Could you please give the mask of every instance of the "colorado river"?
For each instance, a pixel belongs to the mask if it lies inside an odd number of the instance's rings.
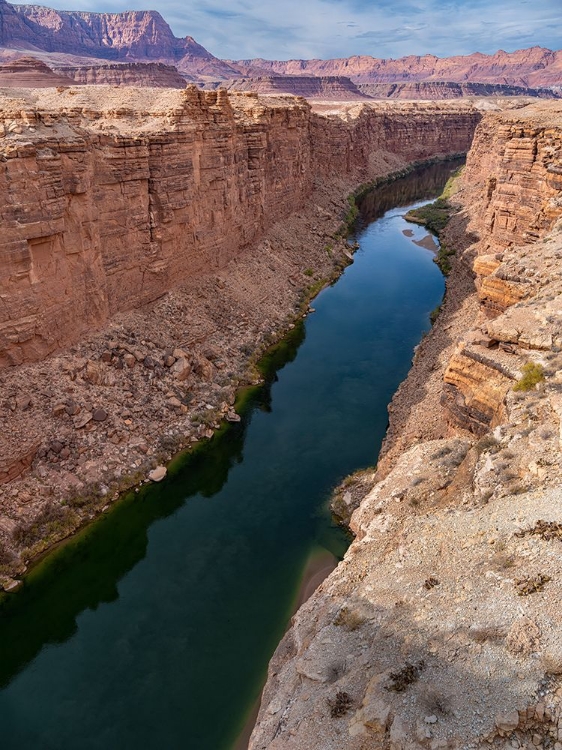
[[[312,303],[316,311],[296,327],[266,363],[266,384],[248,394],[240,423],[227,427],[199,452],[178,462],[166,481],[127,498],[81,535],[52,554],[30,576],[22,592],[6,601],[0,611],[0,717],[3,749],[104,750],[223,750],[233,746],[260,692],[270,656],[282,636],[299,595],[303,573],[315,555],[342,557],[349,540],[331,521],[327,503],[331,489],[347,474],[374,463],[387,425],[387,405],[410,365],[414,349],[430,326],[429,314],[441,301],[445,283],[429,249],[423,246],[427,231],[402,220],[408,206],[438,194],[453,169],[450,163],[429,167],[372,193],[364,201],[355,260],[336,284],[324,290]]]

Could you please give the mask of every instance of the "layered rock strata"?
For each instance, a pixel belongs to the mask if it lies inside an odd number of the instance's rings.
[[[175,65],[189,77],[194,75],[203,80],[208,75],[223,78],[231,78],[239,72],[215,57],[195,41],[192,37],[176,38],[163,17],[156,11],[128,11],[121,13],[98,13],[62,11],[38,5],[13,5],[4,0],[0,0],[0,48],[37,53],[48,62],[54,60],[79,63],[78,58],[93,58],[99,62],[107,61],[144,62],[151,61]]]
[[[71,86],[72,80],[63,74],[56,73],[43,62],[32,57],[21,57],[10,62],[0,64],[0,88],[40,88],[64,86]]]
[[[54,66],[55,71],[68,78],[75,83],[87,85],[101,85],[138,86],[165,88],[185,88],[186,80],[174,66],[157,63],[114,63],[110,64],[64,66]]]
[[[3,100],[0,179],[7,199],[2,208],[1,417],[6,429],[0,434],[1,562],[3,572],[24,570],[26,560],[103,508],[118,488],[133,485],[182,446],[209,436],[224,416],[231,418],[236,384],[248,381],[248,359],[290,325],[310,285],[317,288],[348,262],[349,250],[338,232],[349,206],[345,197],[357,185],[421,160],[466,150],[481,113],[470,104],[344,105],[337,117],[317,115],[303,99],[214,92],[71,87],[60,91],[18,91]]]
[[[448,81],[463,83],[470,82],[538,87],[548,87],[560,84],[562,68],[562,51],[552,51],[538,46],[509,53],[501,50],[491,56],[480,53],[442,58],[429,54],[421,56],[412,55],[396,59],[380,59],[365,55],[323,60],[317,59],[306,60],[296,59],[283,61],[261,59],[227,61],[233,66],[251,76],[253,70],[258,70],[260,76],[265,73],[281,75],[343,75],[349,77],[356,83],[385,83],[431,81],[439,82]]]
[[[362,83],[357,86],[360,92],[374,99],[393,98],[391,99],[425,100],[448,99],[478,96],[489,96],[493,97],[504,96],[531,96],[543,98],[558,98],[559,94],[550,88],[535,88],[494,83],[484,83],[465,81],[460,82],[446,81],[417,81],[415,82],[372,83]]]
[[[351,80],[344,76],[257,76],[259,77],[237,79],[219,84],[220,86],[233,91],[254,91],[261,94],[268,94],[287,93],[304,97],[309,100],[320,99],[338,101],[347,101],[355,99],[362,100],[369,98],[367,94],[359,90]]]
[[[395,398],[391,410],[391,429],[371,489],[363,496],[350,520],[356,537],[343,562],[296,615],[272,661],[251,748],[390,749],[516,747],[558,748],[562,742],[562,643],[559,615],[562,603],[561,565],[562,433],[561,283],[562,235],[562,106],[545,104],[485,117],[478,127],[456,200],[459,209],[442,241],[457,243],[458,252],[442,314],[416,354],[412,371]],[[534,362],[538,383],[527,386],[520,375],[526,363]],[[478,274],[470,292],[468,281],[471,266]]]

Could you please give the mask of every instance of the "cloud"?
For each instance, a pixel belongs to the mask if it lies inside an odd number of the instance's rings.
[[[258,0],[160,0],[157,7],[177,36],[191,35],[217,57],[235,59],[262,57],[271,59],[343,57],[358,54],[368,54],[378,57],[397,57],[410,54],[420,55],[428,53],[445,56],[475,52],[493,53],[500,48],[509,51],[526,46],[539,45],[556,49],[560,47],[560,28],[562,24],[562,3],[558,0],[460,0],[279,0],[271,3]],[[72,0],[63,4],[78,10],[106,12],[154,8],[154,0]]]

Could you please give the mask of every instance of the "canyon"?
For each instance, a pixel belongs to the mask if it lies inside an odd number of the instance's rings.
[[[560,84],[561,53],[539,49],[440,60],[432,56],[385,61],[362,57],[338,61],[219,61],[190,38],[178,41],[157,13],[87,14],[0,2],[0,35],[6,87],[0,96],[1,269],[0,300],[0,583],[10,596],[39,555],[102,513],[121,492],[163,475],[170,457],[212,436],[224,419],[235,422],[236,389],[259,380],[254,360],[308,312],[310,298],[353,260],[346,235],[357,195],[417,164],[468,152],[467,163],[450,200],[454,212],[439,239],[454,255],[445,299],[434,326],[417,349],[411,371],[389,406],[390,425],[377,466],[345,481],[333,497],[338,513],[355,537],[342,562],[297,612],[271,663],[250,748],[403,749],[562,747],[562,644],[559,623],[562,458],[562,103],[485,96],[475,85],[540,87]],[[175,70],[201,84],[257,77],[263,93],[182,88]],[[473,98],[443,102],[369,101],[364,93],[413,98],[438,89],[447,97],[455,83]],[[279,91],[286,83],[312,98],[329,98],[312,104]],[[138,76],[152,88],[122,86]],[[18,62],[24,52],[43,62]]]
[[[467,151],[481,111],[471,103],[350,103],[340,105],[339,117],[314,111],[304,99],[185,90],[77,86],[29,90],[7,90],[2,101],[2,179],[8,200],[3,206],[0,350],[3,431],[0,440],[0,481],[3,498],[0,530],[5,588],[10,589],[33,556],[98,513],[119,490],[135,485],[182,447],[210,436],[223,417],[235,419],[232,408],[236,386],[256,378],[248,368],[249,355],[269,345],[302,309],[308,289],[319,288],[350,260],[342,226],[349,205],[345,198],[355,186],[403,170],[413,163]]]

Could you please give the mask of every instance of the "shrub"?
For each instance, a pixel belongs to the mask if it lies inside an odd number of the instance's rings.
[[[521,368],[522,376],[520,380],[514,385],[513,390],[516,391],[528,391],[532,389],[540,382],[544,381],[544,368],[540,364],[532,362],[528,362]]]
[[[338,691],[334,699],[328,699],[328,703],[330,707],[330,713],[332,718],[340,718],[346,714],[354,703],[348,693],[343,691]]]

